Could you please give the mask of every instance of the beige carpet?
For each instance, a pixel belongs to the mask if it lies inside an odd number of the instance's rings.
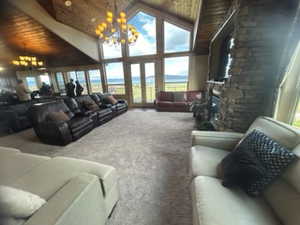
[[[113,225],[192,225],[192,216],[189,189],[190,180],[188,176],[188,154],[190,146],[190,136],[194,122],[191,113],[168,113],[151,111],[147,112],[139,111],[130,111],[97,128],[76,142],[64,147],[51,146],[40,143],[32,129],[20,133],[0,138],[0,146],[16,147],[24,152],[50,156],[66,156],[90,160],[114,166],[118,171],[120,178],[120,186],[121,198],[108,224]]]

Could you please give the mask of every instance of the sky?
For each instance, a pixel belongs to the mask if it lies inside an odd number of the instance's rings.
[[[142,12],[138,12],[132,19],[130,19],[128,23],[134,25],[137,29],[140,34],[137,42],[133,45],[129,46],[129,55],[134,56],[156,54],[156,18]],[[177,52],[188,51],[190,40],[190,32],[183,29],[167,22],[164,22],[165,31],[165,52]],[[166,74],[171,75],[188,75],[188,57],[177,57],[175,58],[167,58],[166,61],[165,70]],[[112,63],[107,65],[107,70],[108,78],[123,78],[123,69],[121,63]],[[104,58],[112,58],[121,57],[121,44],[116,47],[103,44]],[[138,72],[139,72],[137,68],[132,68],[136,70],[133,72],[133,76]],[[150,73],[154,73],[154,71]]]

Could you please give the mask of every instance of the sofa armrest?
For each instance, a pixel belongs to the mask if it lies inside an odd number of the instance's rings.
[[[73,225],[77,224],[94,225],[104,225],[106,220],[104,201],[102,195],[99,180],[96,176],[88,174],[81,174],[78,176],[73,178],[54,194],[47,202],[47,203],[43,206],[26,221],[24,225]]]
[[[242,133],[232,132],[228,132],[208,131],[193,131],[192,134],[192,146],[199,145],[216,148],[231,151],[238,143],[242,138],[245,135]]]
[[[52,144],[66,145],[72,141],[72,137],[71,132],[67,123],[65,122],[58,123],[52,122],[43,122],[33,127],[35,130],[38,137],[42,139],[44,142]]]

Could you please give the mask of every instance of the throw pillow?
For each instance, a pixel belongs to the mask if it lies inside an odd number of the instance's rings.
[[[65,122],[70,120],[69,116],[64,112],[62,111],[58,111],[60,112],[51,112],[47,115],[47,119],[52,122]]]
[[[99,108],[96,103],[95,103],[88,101],[84,101],[83,104],[86,109],[94,112],[98,110],[99,110]]]
[[[107,101],[111,104],[113,104],[113,105],[118,103],[118,100],[113,97],[115,96],[109,95],[111,96],[106,96]]]
[[[252,196],[257,196],[261,194],[270,183],[280,176],[285,169],[293,162],[297,159],[296,155],[263,133],[257,130],[254,130],[249,134],[237,145],[236,149],[222,160],[221,165],[224,177],[223,180],[223,185],[227,187],[239,186],[248,194]]]
[[[34,194],[18,189],[6,186],[0,186],[0,217],[7,218],[11,217],[18,218],[27,218],[29,217],[42,206],[46,203],[46,201],[38,196]]]

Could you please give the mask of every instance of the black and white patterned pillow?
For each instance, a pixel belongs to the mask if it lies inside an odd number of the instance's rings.
[[[244,138],[239,144],[234,151],[250,151],[254,152],[256,157],[265,168],[266,173],[262,176],[256,177],[258,178],[249,183],[246,187],[244,186],[243,188],[249,195],[256,196],[262,193],[269,184],[282,174],[283,171],[294,161],[298,158],[297,156],[286,148],[282,146],[274,140],[258,130],[254,130]]]

